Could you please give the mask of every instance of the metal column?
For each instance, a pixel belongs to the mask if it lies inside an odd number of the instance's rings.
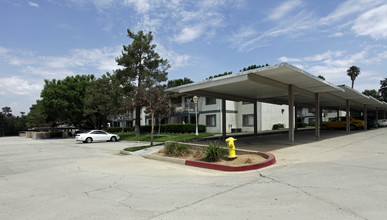
[[[258,133],[257,124],[258,122],[257,121],[258,117],[257,119],[257,101],[255,101],[254,104],[254,112],[253,110],[254,114],[254,137],[257,137],[257,131]]]
[[[367,122],[368,124],[367,119],[367,106],[368,105],[364,104],[363,117],[364,115],[364,130],[367,130]]]
[[[224,99],[222,99],[222,135],[223,139],[226,139],[226,100]]]
[[[350,131],[350,110],[349,101],[347,98],[346,103],[346,129],[348,135]]]
[[[320,118],[321,114],[320,109],[319,94],[317,93],[315,93],[315,135],[317,140],[319,140],[320,136]]]
[[[288,87],[288,96],[289,114],[289,143],[291,146],[294,142],[294,100],[293,91],[293,87],[294,86],[290,85]]]

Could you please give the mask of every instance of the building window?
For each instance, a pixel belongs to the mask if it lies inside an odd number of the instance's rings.
[[[216,98],[206,97],[206,105],[211,105],[216,104]]]
[[[206,115],[206,126],[209,127],[216,127],[216,115]]]
[[[252,114],[245,114],[247,115],[243,115],[242,118],[243,123],[243,127],[249,127],[254,126],[254,115]]]

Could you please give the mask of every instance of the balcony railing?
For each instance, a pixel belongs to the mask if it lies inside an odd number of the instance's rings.
[[[195,103],[185,103],[185,105],[184,106],[180,106],[176,107],[176,111],[177,113],[186,112],[194,112],[195,110]]]

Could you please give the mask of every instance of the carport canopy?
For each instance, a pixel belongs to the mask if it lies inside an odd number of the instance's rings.
[[[320,115],[320,107],[324,107],[333,108],[342,105],[346,105],[348,110],[349,105],[356,104],[361,110],[365,107],[361,105],[376,106],[380,108],[385,108],[386,104],[374,99],[372,99],[346,86],[337,86],[330,83],[287,63],[282,63],[276,65],[259,68],[241,72],[217,78],[209,79],[194,83],[168,89],[168,91],[184,94],[218,98],[222,100],[222,112],[225,112],[225,100],[238,101],[242,101],[254,103],[255,109],[254,132],[256,135],[257,129],[256,106],[257,101],[262,102],[276,104],[285,104],[289,106],[289,141],[292,145],[294,141],[294,104],[298,107],[314,107],[316,110],[316,115]],[[225,138],[225,124],[226,116],[222,113],[222,129],[223,135]],[[316,137],[319,138],[319,126],[316,127]],[[316,124],[318,125],[320,117],[316,117]]]

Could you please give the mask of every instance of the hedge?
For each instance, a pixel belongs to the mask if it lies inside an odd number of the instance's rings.
[[[59,131],[53,131],[49,132],[49,137],[52,138],[62,138],[63,136],[63,132]]]
[[[196,125],[194,124],[162,124],[160,129],[162,133],[195,133],[196,131]],[[141,126],[140,129],[141,133],[150,133],[151,131],[151,125],[144,125],[146,126]],[[206,127],[203,125],[198,125],[198,131],[201,133],[206,132]],[[156,125],[154,127],[156,133],[158,130],[158,125]]]
[[[274,124],[272,128],[272,130],[277,130],[283,128],[284,128],[284,124],[278,123],[279,124]]]
[[[108,127],[107,130],[107,132],[112,133],[117,133],[122,132],[122,128],[124,131],[124,132],[133,131],[134,129],[135,128],[127,127],[123,127],[125,128],[119,127]]]
[[[304,128],[308,125],[305,123],[301,122],[297,122],[297,128]]]

